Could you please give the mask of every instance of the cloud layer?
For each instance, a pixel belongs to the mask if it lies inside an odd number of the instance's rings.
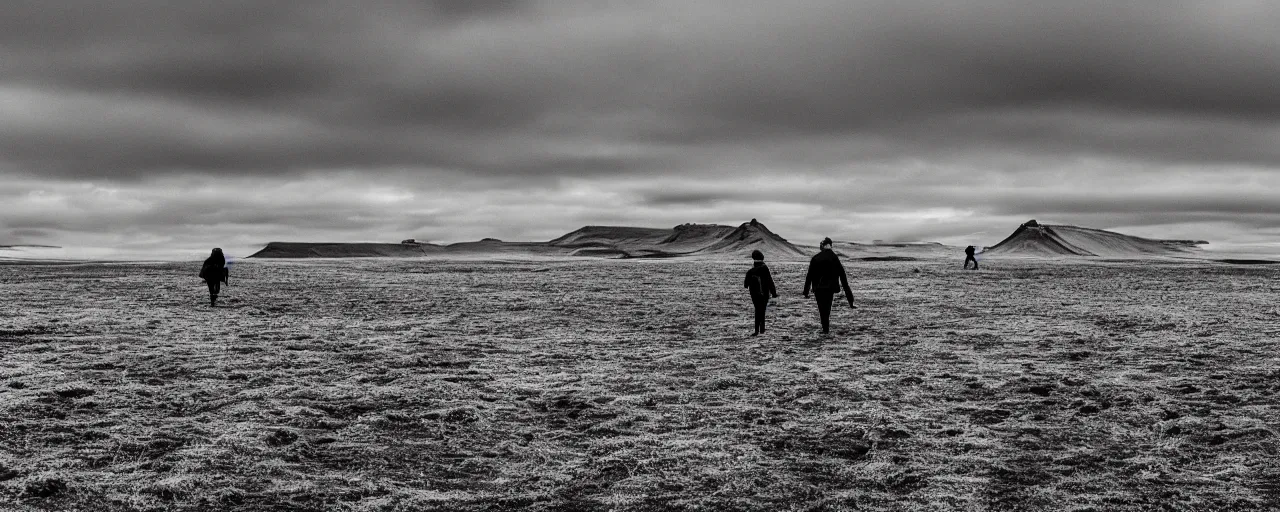
[[[0,19],[0,234],[0,242],[91,244],[197,253],[211,245],[252,247],[270,240],[363,240],[504,238],[546,239],[584,224],[666,225],[688,221],[736,223],[755,216],[789,238],[938,239],[993,244],[1025,218],[1248,242],[1267,240],[1280,226],[1280,200],[1273,198],[1280,158],[1280,43],[1280,8],[1261,2],[1047,2],[985,1],[912,2],[817,0],[787,3],[758,0],[594,2],[569,0],[308,2],[294,1],[169,2],[146,0],[57,3],[17,0]]]

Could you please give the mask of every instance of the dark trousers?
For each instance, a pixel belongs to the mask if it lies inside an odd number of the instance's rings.
[[[754,305],[755,317],[755,332],[759,333],[763,333],[765,329],[765,319],[768,302],[768,297],[759,297],[753,296],[752,299]]]
[[[978,262],[974,256],[967,256],[964,264],[964,268],[968,270],[969,263],[972,262],[974,269],[978,269]]]
[[[208,280],[207,283],[210,295],[210,299],[211,305],[215,303],[219,293],[220,289],[221,282],[216,280]]]
[[[823,333],[829,333],[830,315],[835,293],[834,291],[814,291],[819,311]]]

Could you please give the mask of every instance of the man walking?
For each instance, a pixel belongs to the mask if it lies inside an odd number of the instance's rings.
[[[847,276],[837,255],[833,250],[833,241],[829,238],[824,238],[820,245],[820,252],[811,259],[804,286],[803,295],[808,298],[811,287],[817,300],[823,334],[829,333],[830,313],[835,294],[843,288],[845,296],[851,308],[856,309],[853,302],[852,294],[847,281]]]

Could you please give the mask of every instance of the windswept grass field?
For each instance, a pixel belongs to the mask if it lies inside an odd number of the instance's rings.
[[[0,509],[8,510],[975,510],[1280,510],[1280,319],[1279,268],[1195,263],[1065,263],[984,261],[982,272],[960,272],[959,262],[847,262],[860,310],[836,307],[832,336],[820,337],[814,304],[800,297],[803,265],[772,264],[781,294],[765,336],[751,338],[751,306],[741,283],[747,265],[656,261],[557,261],[502,263],[361,260],[357,261],[245,262],[234,267],[221,307],[210,310],[196,264],[0,266]]]

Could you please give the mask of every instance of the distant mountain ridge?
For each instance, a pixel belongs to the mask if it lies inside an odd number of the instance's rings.
[[[712,224],[685,224],[668,229],[601,226],[587,226],[546,242],[505,242],[489,238],[479,241],[442,245],[406,240],[401,243],[316,243],[272,242],[249,258],[342,258],[365,257],[419,257],[435,255],[497,254],[522,254],[552,256],[578,256],[624,258],[700,258],[747,257],[752,250],[761,250],[771,260],[805,259],[811,251],[801,249],[771,231],[761,223],[753,219],[736,227]]]
[[[1049,257],[1093,257],[1132,258],[1187,255],[1207,241],[1149,239],[1105,230],[1067,225],[1050,225],[1040,224],[1033,219],[1021,225],[1009,236],[997,244],[986,249],[982,255],[1007,255]]]
[[[586,257],[622,259],[679,258],[710,260],[746,259],[753,250],[761,250],[769,261],[805,261],[818,250],[816,246],[796,245],[768,229],[764,224],[753,219],[736,227],[716,224],[684,224],[665,229],[617,226],[586,226],[545,242],[506,242],[493,238],[449,244],[435,244],[408,239],[400,243],[318,243],[272,242],[248,258],[338,258],[393,257],[398,258],[443,257],[474,258],[535,256],[544,257]],[[1046,225],[1030,219],[1001,242],[984,250],[980,254],[991,256],[1142,258],[1191,255],[1206,241],[1149,239],[1098,229],[1067,225]],[[864,243],[837,241],[834,250],[844,258],[872,261],[896,261],[958,257],[959,248],[934,242],[884,242]]]

